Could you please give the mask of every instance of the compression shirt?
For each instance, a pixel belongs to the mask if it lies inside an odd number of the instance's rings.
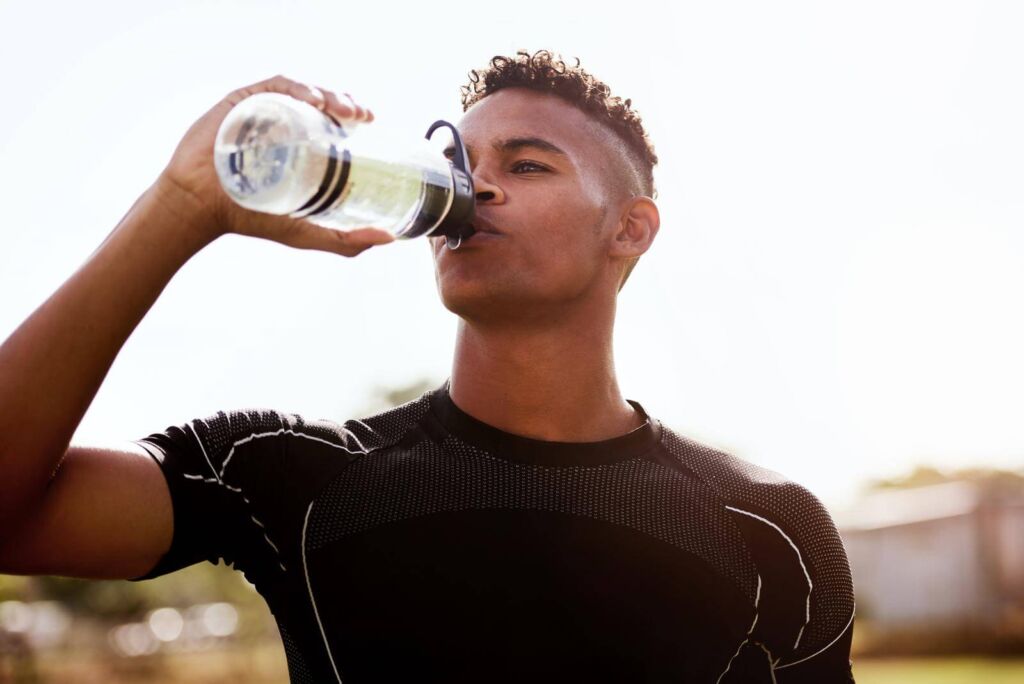
[[[779,475],[674,432],[629,399],[646,423],[614,439],[583,443],[541,441],[502,431],[465,413],[450,399],[448,381],[414,400],[370,417],[340,423],[261,408],[222,412],[172,427],[136,441],[160,464],[173,501],[174,533],[170,549],[140,581],[202,561],[230,563],[255,585],[277,621],[292,683],[333,682],[674,682],[740,683],[853,682],[849,658],[854,605],[851,577],[842,542],[828,513],[811,493]]]

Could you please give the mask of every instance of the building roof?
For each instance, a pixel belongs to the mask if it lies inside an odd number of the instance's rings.
[[[976,482],[959,481],[904,489],[882,490],[869,493],[848,508],[834,513],[837,526],[843,531],[853,531],[877,529],[956,517],[968,514],[976,510],[982,499],[981,491]]]

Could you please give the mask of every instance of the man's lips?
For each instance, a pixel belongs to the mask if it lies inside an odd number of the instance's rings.
[[[476,217],[469,223],[477,232],[488,233],[499,235],[503,234],[500,230],[496,229],[489,221],[479,217]]]
[[[488,221],[479,217],[475,217],[468,225],[474,229],[469,236],[462,239],[461,244],[466,244],[489,241],[500,237],[504,237],[504,233],[496,228]],[[442,236],[439,239],[439,244],[443,247],[449,244],[449,239]]]

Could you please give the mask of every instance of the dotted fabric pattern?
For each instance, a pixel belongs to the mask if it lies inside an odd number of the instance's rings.
[[[703,484],[661,465],[641,458],[606,465],[553,467],[522,464],[497,458],[449,436],[441,447],[426,439],[408,450],[390,449],[362,458],[333,480],[317,500],[309,524],[308,548],[317,549],[346,536],[392,522],[447,511],[500,508],[550,511],[587,517],[633,528],[703,559],[722,575],[728,577],[753,599],[756,588],[756,571],[727,512],[711,498]]]
[[[190,424],[212,464],[218,472],[223,471],[224,462],[229,456],[233,456],[231,447],[241,434],[259,434],[290,428],[284,422],[281,414],[270,409],[256,408],[242,411],[220,412],[208,418],[191,420]]]
[[[426,395],[363,420],[349,420],[344,424],[362,451],[369,452],[393,445],[403,438],[414,425],[418,423],[429,410],[429,403]]]
[[[313,674],[307,665],[301,651],[293,638],[283,625],[278,625],[287,661],[289,674],[289,680],[291,684],[317,684]]]
[[[541,466],[507,461],[448,434],[440,446],[425,438],[408,449],[386,449],[396,443],[430,410],[426,395],[389,411],[344,425],[358,437],[367,452],[380,451],[362,458],[325,488],[314,509],[309,528],[311,548],[318,548],[343,536],[390,522],[437,512],[483,508],[511,508],[544,510],[584,516],[636,529],[705,560],[754,600],[758,574],[725,505],[746,509],[776,523],[798,548],[812,580],[810,617],[798,649],[784,660],[792,662],[820,651],[845,629],[854,611],[853,586],[843,543],[826,509],[812,493],[781,475],[681,435],[664,426],[660,447],[682,466],[680,471],[671,470],[647,457],[616,463],[588,466]]]
[[[178,504],[197,521],[192,537],[203,537],[205,520],[221,522],[229,512],[245,538],[246,559],[263,569],[267,584],[294,581],[302,564],[291,560],[300,548],[301,521],[285,526],[279,514],[285,501],[304,512],[313,498],[306,547],[315,551],[344,537],[393,522],[443,512],[479,509],[540,510],[584,517],[634,529],[704,561],[755,602],[759,585],[758,571],[728,505],[761,516],[778,526],[797,548],[813,582],[809,620],[797,650],[784,658],[791,663],[821,651],[846,628],[854,612],[853,588],[843,544],[825,508],[810,492],[780,475],[683,436],[662,425],[661,442],[634,458],[590,465],[542,465],[503,458],[433,425],[429,393],[418,399],[358,421],[311,420],[266,409],[222,412],[151,437],[151,443],[172,454],[170,469],[181,477]],[[343,459],[346,465],[325,479],[310,469],[310,493],[279,498],[276,487],[258,488],[281,471],[258,464],[312,463],[313,455],[326,456],[318,464]],[[304,659],[298,642],[279,624],[292,682],[314,682],[315,655]]]
[[[798,548],[813,582],[811,597],[811,619],[805,630],[799,649],[786,660],[791,662],[813,654],[826,646],[844,630],[854,612],[854,592],[847,558],[842,541],[826,509],[812,493],[780,475],[665,429],[662,443],[680,463],[706,481],[727,504],[764,516],[780,527]]]

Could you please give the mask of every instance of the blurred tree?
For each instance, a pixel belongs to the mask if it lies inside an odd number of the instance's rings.
[[[986,468],[971,468],[943,471],[931,466],[918,466],[908,474],[893,478],[872,480],[866,487],[869,491],[912,488],[951,482],[976,482],[987,496],[1003,496],[1024,495],[1024,472]]]
[[[24,595],[25,590],[25,586],[28,582],[29,578],[18,576],[0,575],[0,602],[18,599]]]
[[[443,381],[429,378],[422,378],[399,387],[390,387],[378,385],[371,393],[370,397],[361,410],[357,411],[358,416],[368,416],[402,404],[417,398],[426,392],[440,386]]]
[[[51,576],[31,577],[31,589],[27,598],[38,600],[58,600],[73,613],[117,620],[131,619],[159,607],[168,606],[187,606],[199,603],[226,601],[242,606],[262,604],[262,600],[241,574],[223,564],[214,565],[203,562],[156,579],[136,583],[117,580],[88,580]]]

